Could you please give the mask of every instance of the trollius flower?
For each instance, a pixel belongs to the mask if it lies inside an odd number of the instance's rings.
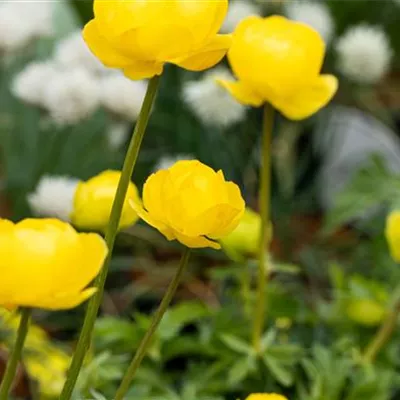
[[[273,393],[254,393],[256,394],[252,394],[247,397],[246,400],[289,400],[284,396],[279,394]]]
[[[224,56],[230,44],[231,39],[230,35],[217,35],[227,12],[228,0],[162,0],[154,1],[132,0],[118,0],[114,1],[100,0],[94,0],[94,18],[84,27],[83,36],[91,51],[108,67],[122,69],[127,77],[134,79],[142,79],[161,74],[164,63],[172,63],[186,69],[198,71],[206,69],[218,63]]]
[[[73,209],[71,216],[71,220],[74,225],[83,229],[103,230],[107,226],[118,185],[121,174],[120,171],[107,170],[92,178],[84,182],[79,183],[75,193]],[[129,203],[129,200],[139,201],[138,190],[131,181],[128,186],[128,190],[123,207],[119,227],[121,229],[132,225],[137,221],[138,217],[136,213]]]
[[[245,204],[237,185],[226,181],[221,170],[217,172],[196,160],[184,160],[176,163],[167,170],[161,170],[151,175],[146,182],[143,189],[143,206],[139,204],[133,204],[139,216],[148,223],[156,228],[170,240],[176,239],[188,247],[197,248],[205,247],[220,248],[219,244],[214,241],[228,234],[236,228],[244,212]]]
[[[266,102],[270,103],[289,119],[298,120],[308,117],[327,104],[337,90],[338,83],[336,77],[329,75],[320,75],[325,52],[325,44],[318,32],[303,23],[291,21],[281,16],[273,16],[266,18],[251,16],[241,22],[234,33],[232,43],[228,53],[228,58],[233,71],[237,78],[237,82],[223,81],[219,82],[241,103],[257,107]]]
[[[67,223],[54,219],[27,219],[15,224],[7,220],[1,219],[0,224],[0,306],[11,307],[21,306],[48,309],[66,309],[75,307],[84,301],[95,292],[96,288],[86,288],[100,270],[107,253],[107,247],[104,240],[98,234],[79,234]]]

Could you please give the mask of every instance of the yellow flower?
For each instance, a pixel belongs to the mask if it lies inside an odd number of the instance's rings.
[[[388,215],[386,222],[385,234],[388,244],[391,256],[396,262],[400,262],[400,211],[393,211]]]
[[[0,305],[14,307],[22,306],[49,309],[66,309],[75,307],[84,301],[94,293],[96,289],[92,288],[85,289],[101,269],[107,250],[104,240],[98,234],[79,234],[68,224],[55,219],[26,219],[16,224],[3,219],[0,224]]]
[[[143,189],[143,202],[144,208],[139,204],[133,204],[139,216],[149,224],[156,228],[169,240],[176,239],[188,247],[194,248],[211,247],[217,249],[221,246],[211,239],[218,239],[230,233],[238,224],[244,211],[245,204],[237,185],[231,182],[226,182],[222,171],[216,171],[196,160],[181,160],[166,170],[161,170],[151,175],[147,180]]]
[[[234,82],[219,81],[240,103],[257,107],[266,102],[270,103],[289,119],[298,120],[308,117],[327,104],[337,90],[338,83],[336,77],[329,75],[320,75],[320,71],[323,61],[325,50],[324,42],[318,33],[310,27],[302,23],[292,21],[280,16],[273,16],[266,18],[251,16],[241,22],[234,33],[232,43],[228,53],[228,58],[233,71],[239,81]]]
[[[349,303],[346,308],[346,313],[348,318],[354,322],[360,325],[367,326],[376,326],[380,324],[383,320],[386,314],[386,310],[380,303],[375,300],[371,299],[352,299]]]
[[[200,71],[211,67],[220,61],[226,53],[231,41],[231,35],[217,35],[227,12],[228,0],[162,0],[154,1],[132,0],[94,0],[94,18],[84,27],[83,36],[91,51],[108,67],[122,69],[126,75],[132,79],[139,79],[148,78],[162,73],[164,63],[172,63],[189,70]]]
[[[92,178],[85,182],[79,182],[75,193],[73,210],[71,216],[72,224],[83,229],[102,230],[107,226],[109,219],[121,172],[117,171],[107,170]],[[132,225],[137,221],[138,217],[136,213],[129,203],[129,200],[139,201],[138,191],[134,184],[130,181],[122,212],[119,227],[121,229]]]
[[[246,400],[289,400],[284,396],[279,394],[271,393],[266,393],[260,394],[262,393],[255,393],[257,394],[252,394],[247,397]]]
[[[237,227],[229,234],[221,238],[220,241],[221,245],[228,255],[234,259],[240,259],[241,255],[250,254],[255,254],[257,253],[259,238],[261,227],[261,220],[260,215],[247,207]]]

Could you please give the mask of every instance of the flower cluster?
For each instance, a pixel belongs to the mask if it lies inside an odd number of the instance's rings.
[[[53,120],[62,125],[75,124],[88,117],[101,106],[118,119],[130,121],[135,121],[139,113],[146,89],[146,83],[142,81],[132,82],[117,71],[105,68],[91,52],[82,37],[81,30],[72,33],[57,43],[52,59],[28,64],[14,79],[12,86],[12,91],[14,95],[25,102],[45,109]]]
[[[22,49],[34,40],[41,37],[47,37],[53,33],[53,25],[52,20],[53,6],[53,2],[31,2],[5,1],[0,3],[0,53],[11,54]]]

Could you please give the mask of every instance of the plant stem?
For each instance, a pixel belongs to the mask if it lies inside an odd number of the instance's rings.
[[[153,336],[176,291],[188,263],[190,255],[190,249],[186,247],[181,259],[180,264],[173,279],[169,285],[167,290],[159,306],[152,319],[150,326],[142,340],[124,376],[115,396],[114,400],[123,400],[130,387],[132,381],[147,351]]]
[[[21,317],[17,333],[15,344],[8,360],[5,372],[0,387],[0,400],[5,400],[9,399],[9,392],[11,388],[16,372],[17,368],[21,355],[25,340],[28,332],[31,313],[31,310],[27,308],[23,308],[21,311]]]
[[[60,400],[68,400],[70,399],[78,377],[84,358],[89,347],[93,328],[102,299],[106,279],[121,216],[122,210],[128,187],[138,156],[141,145],[149,119],[151,111],[157,91],[160,77],[155,75],[149,82],[146,94],[129,146],[124,162],[120,179],[114,200],[108,225],[106,230],[105,237],[109,252],[102,269],[95,281],[95,285],[98,290],[89,301],[80,335],[60,398]]]
[[[254,348],[257,353],[261,350],[260,347],[262,333],[264,328],[265,312],[265,299],[266,285],[268,277],[267,259],[267,255],[266,251],[269,246],[270,214],[271,180],[271,147],[274,116],[274,110],[271,105],[265,104],[264,109],[262,139],[262,150],[260,179],[259,190],[259,210],[261,218],[261,230],[259,239],[258,258],[257,300],[256,309],[254,314],[253,335],[253,344]]]
[[[393,308],[389,313],[379,329],[366,348],[363,357],[363,361],[366,363],[372,363],[375,359],[380,350],[383,348],[392,335],[396,327],[397,322],[400,312],[400,299],[395,304]]]

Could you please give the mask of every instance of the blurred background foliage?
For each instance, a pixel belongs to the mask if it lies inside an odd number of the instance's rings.
[[[310,119],[295,124],[277,115],[273,147],[273,209],[274,237],[271,254],[272,265],[268,287],[268,326],[264,335],[262,357],[257,357],[249,341],[256,268],[252,253],[235,257],[235,249],[196,251],[175,302],[166,315],[128,397],[143,400],[235,400],[255,391],[278,392],[297,400],[394,400],[400,398],[400,336],[397,328],[371,362],[365,359],[366,348],[400,300],[400,269],[390,257],[383,233],[386,213],[400,205],[400,33],[400,5],[398,1],[319,1],[298,12],[290,1],[232,0],[238,15],[249,7],[263,15],[275,13],[296,15],[326,29],[328,16],[333,27],[327,42],[326,71],[340,75],[340,90],[332,104]],[[105,169],[120,169],[135,118],[120,117],[100,104],[74,123],[61,123],[44,107],[28,104],[15,88],[16,77],[31,63],[52,60],[60,43],[92,17],[92,1],[77,0],[52,2],[52,34],[30,41],[12,52],[0,47],[0,128],[1,216],[16,220],[38,214],[50,203],[55,209],[64,207],[63,192],[40,193],[41,207],[29,200],[44,177],[88,178]],[[239,184],[248,206],[256,210],[259,160],[260,109],[239,110],[244,116],[225,123],[218,115],[233,109],[224,99],[210,104],[218,110],[216,118],[207,107],[205,112],[195,111],[218,91],[200,98],[187,96],[189,83],[207,81],[207,72],[199,75],[167,66],[133,179],[140,189],[148,174],[180,157],[196,158],[216,169],[222,169],[227,177]],[[176,243],[169,243],[145,224],[139,223],[120,234],[93,343],[74,398],[111,399],[130,358],[150,322],[150,315],[163,293],[178,262],[181,249]],[[62,313],[35,312],[36,325],[30,334],[14,395],[18,398],[49,400],[57,397],[82,319],[83,307]],[[354,59],[343,60],[343,35],[358,25],[370,24],[384,33],[384,46],[361,37],[353,45]],[[5,312],[0,315],[0,374],[15,331],[15,315]],[[342,66],[361,62],[359,81]],[[381,61],[383,73],[374,82],[368,74]]]

